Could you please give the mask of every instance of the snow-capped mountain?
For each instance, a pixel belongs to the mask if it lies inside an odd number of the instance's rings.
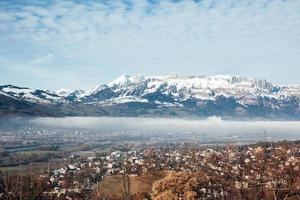
[[[66,100],[60,95],[58,95],[49,91],[39,90],[32,90],[28,88],[24,87],[19,87],[11,85],[3,85],[5,86],[0,86],[0,94],[2,94],[16,99],[23,100],[34,103],[39,103],[48,104],[61,102],[65,102]]]
[[[129,103],[135,100],[144,102],[153,101],[159,104],[166,102],[172,103],[175,102],[180,103],[190,99],[205,100],[216,100],[219,96],[223,96],[227,98],[234,97],[240,104],[245,105],[257,103],[257,99],[261,97],[280,99],[290,96],[300,96],[300,86],[283,86],[275,85],[265,80],[234,76],[216,75],[218,76],[195,76],[179,77],[175,75],[169,76],[155,76],[135,75],[137,76],[122,75],[122,76],[111,82],[106,85],[99,86],[94,89],[77,96],[77,100],[92,103],[103,103],[107,102],[124,103],[127,98]],[[154,98],[149,97],[159,93],[160,97]]]
[[[58,105],[62,105],[58,108],[64,111],[62,115],[66,115],[64,112],[70,113],[74,115],[141,115],[145,116],[152,115],[185,115],[208,116],[214,115],[230,117],[285,117],[300,118],[299,100],[300,96],[300,86],[282,86],[274,84],[265,80],[245,77],[224,75],[206,76],[183,76],[171,75],[169,76],[124,75],[107,84],[101,85],[87,91],[62,89],[54,92],[39,90],[31,90],[26,88],[11,86],[0,86],[0,95],[17,99],[37,104]]]
[[[74,101],[75,100],[80,99],[81,96],[85,94],[85,91],[83,90],[76,90],[64,89],[60,89],[56,91],[55,94],[63,98],[65,98],[70,101]]]

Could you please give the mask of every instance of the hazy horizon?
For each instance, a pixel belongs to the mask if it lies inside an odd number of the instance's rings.
[[[235,121],[223,120],[217,117],[211,117],[206,119],[192,118],[146,118],[124,117],[66,117],[62,118],[44,117],[38,117],[34,118],[10,118],[10,122],[13,124],[17,123],[19,128],[25,125],[31,125],[44,128],[52,128],[76,130],[78,129],[94,131],[104,131],[108,132],[121,131],[126,132],[128,131],[142,133],[167,133],[182,134],[186,133],[201,134],[205,134],[209,136],[215,137],[228,135],[229,136],[245,136],[254,135],[262,137],[272,137],[276,138],[278,137],[283,139],[288,138],[300,139],[300,121],[265,121],[261,120],[257,121]],[[7,122],[6,126],[10,126]]]

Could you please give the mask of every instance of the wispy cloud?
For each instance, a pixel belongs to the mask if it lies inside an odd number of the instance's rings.
[[[50,3],[42,3],[38,1],[28,4],[15,4],[9,1],[2,2],[0,10],[0,38],[1,49],[4,53],[9,54],[15,50],[14,60],[20,59],[16,47],[7,46],[9,40],[18,46],[25,46],[25,40],[29,51],[32,51],[31,60],[35,59],[35,54],[41,50],[47,55],[51,53],[57,55],[60,59],[55,59],[56,64],[76,71],[80,74],[85,74],[87,70],[95,74],[87,84],[93,85],[98,77],[98,83],[107,81],[121,73],[165,73],[176,72],[180,74],[210,74],[231,71],[237,74],[253,76],[261,76],[281,82],[287,82],[291,81],[299,83],[298,77],[294,74],[286,71],[294,71],[299,68],[300,58],[300,1],[292,0],[279,0],[275,1],[263,0],[229,0],[221,1],[213,0],[191,1],[159,1],[122,0],[118,1],[54,1]],[[31,45],[36,47],[31,49]]]
[[[42,56],[38,58],[36,58],[29,63],[29,65],[39,65],[48,64],[52,62],[55,58],[55,55],[50,53],[47,54]]]

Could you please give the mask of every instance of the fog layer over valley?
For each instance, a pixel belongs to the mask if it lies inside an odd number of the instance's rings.
[[[77,138],[78,135],[84,138],[82,142],[96,137],[98,141],[106,141],[115,138],[116,143],[121,135],[123,140],[131,141],[132,137],[136,140],[146,142],[160,140],[158,141],[171,142],[210,142],[219,143],[236,141],[237,142],[254,142],[267,140],[300,139],[300,121],[226,121],[216,117],[209,118],[205,120],[195,119],[167,118],[129,118],[121,117],[117,118],[105,117],[74,117],[58,118],[40,117],[38,118],[12,118],[8,120],[2,120],[0,124],[0,128],[2,136],[9,132],[17,137],[29,134],[34,138],[34,135],[54,135],[66,138],[66,136]]]

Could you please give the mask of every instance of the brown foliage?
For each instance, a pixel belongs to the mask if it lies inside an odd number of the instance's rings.
[[[161,180],[154,182],[153,186],[152,187],[152,197],[154,200],[158,200],[166,198],[168,196],[169,199],[179,200],[180,199],[192,200],[197,198],[197,194],[198,184],[201,183],[207,179],[207,177],[203,174],[197,173],[199,174],[192,174],[180,172],[178,173],[172,173],[170,174],[165,178]]]
[[[16,200],[27,199],[34,200],[47,199],[45,198],[47,197],[43,196],[43,192],[47,190],[47,185],[45,181],[41,180],[39,180],[30,176],[13,176],[5,177],[0,171],[0,200]]]

